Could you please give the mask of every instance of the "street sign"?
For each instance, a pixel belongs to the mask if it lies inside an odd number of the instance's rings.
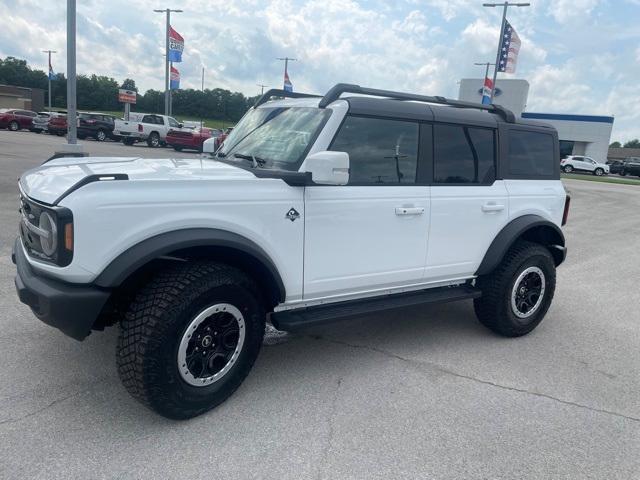
[[[118,99],[120,103],[136,104],[136,96],[137,95],[136,91],[129,90],[123,89],[119,89]]]

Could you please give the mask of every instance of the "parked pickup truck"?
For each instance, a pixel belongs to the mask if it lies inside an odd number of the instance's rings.
[[[176,121],[173,117],[155,114],[144,114],[130,113],[130,121],[116,120],[115,123],[113,134],[122,138],[123,143],[130,145],[140,141],[146,141],[149,147],[157,147],[166,144],[166,135],[171,128],[176,129],[182,128],[182,124]]]

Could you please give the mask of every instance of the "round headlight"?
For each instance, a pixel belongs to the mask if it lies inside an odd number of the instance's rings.
[[[42,212],[39,218],[39,228],[48,233],[48,238],[40,237],[40,241],[43,252],[48,256],[52,256],[56,253],[57,247],[57,229],[56,224],[52,216],[46,212]]]

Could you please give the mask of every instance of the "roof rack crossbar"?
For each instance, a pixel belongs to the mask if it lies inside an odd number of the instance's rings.
[[[460,108],[471,108],[481,110],[485,110],[500,115],[504,121],[511,123],[515,123],[515,115],[509,110],[500,105],[491,104],[487,105],[451,99],[439,96],[429,96],[362,87],[358,85],[338,83],[328,91],[319,103],[319,108],[324,108],[334,101],[340,98],[343,93],[351,93],[389,98],[399,100],[419,101],[429,103],[440,104]]]
[[[309,94],[297,92],[287,91],[280,89],[270,89],[261,96],[254,104],[254,108],[259,106],[265,103],[271,99],[271,97],[296,98],[320,97],[320,95]]]

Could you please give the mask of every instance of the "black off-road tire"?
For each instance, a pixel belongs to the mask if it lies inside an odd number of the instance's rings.
[[[508,337],[518,337],[531,332],[543,319],[552,301],[555,289],[556,277],[556,269],[553,257],[547,248],[539,244],[523,241],[519,241],[508,251],[500,265],[490,274],[478,278],[477,285],[482,290],[482,297],[474,300],[474,307],[476,315],[480,322],[495,333]],[[530,267],[538,267],[545,275],[545,289],[542,300],[538,308],[529,318],[521,319],[514,312],[511,301],[514,284],[521,272]]]
[[[188,419],[201,414],[217,406],[229,397],[240,385],[251,369],[260,350],[264,334],[266,312],[256,284],[240,270],[220,263],[199,260],[188,262],[178,262],[155,276],[151,281],[138,292],[121,322],[116,355],[119,375],[124,386],[132,396],[161,415],[174,419]],[[191,321],[207,308],[221,302],[233,305],[243,314],[245,325],[244,342],[235,362],[223,376],[209,386],[194,386],[185,381],[178,369],[178,351],[181,340]]]

